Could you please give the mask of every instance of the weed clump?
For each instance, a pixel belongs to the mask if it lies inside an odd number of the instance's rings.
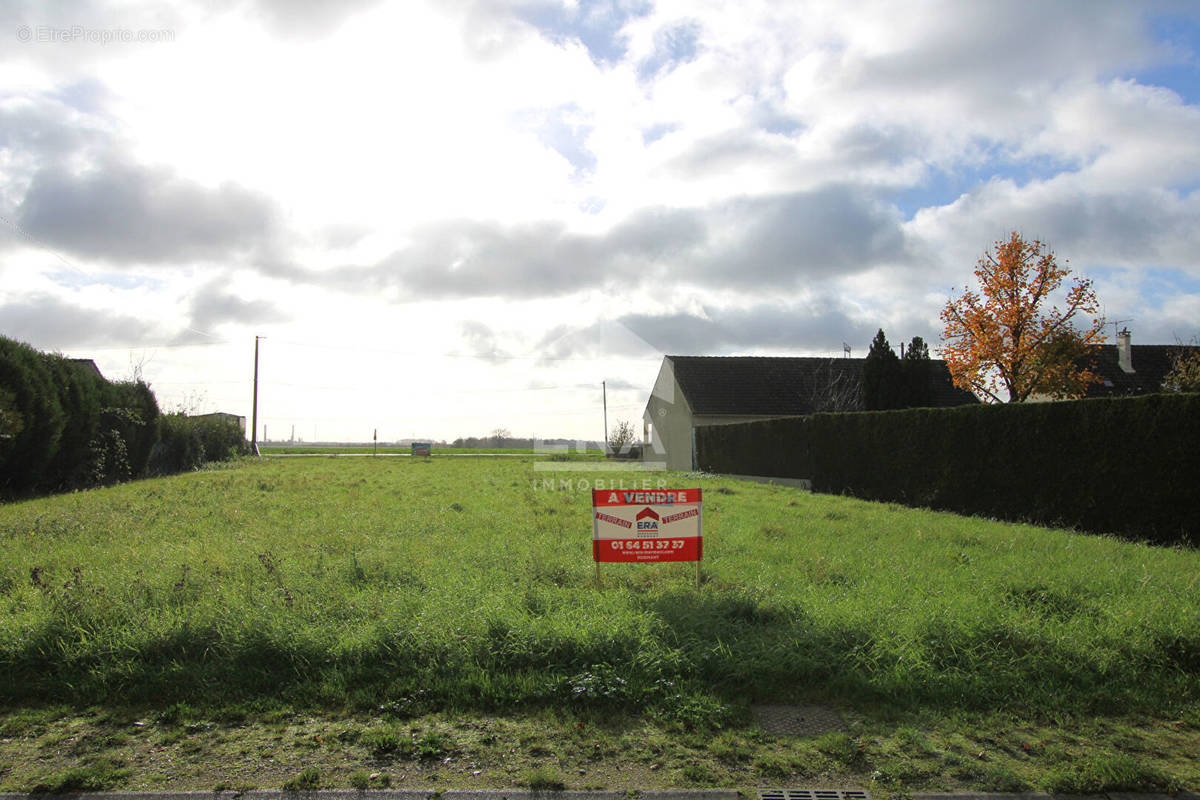
[[[129,769],[113,763],[96,763],[89,765],[68,768],[35,785],[32,789],[32,793],[45,793],[60,794],[74,792],[88,792],[109,790],[125,785],[131,773]]]
[[[1064,761],[1050,770],[1042,781],[1042,790],[1056,794],[1093,795],[1110,792],[1143,791],[1150,788],[1169,793],[1176,793],[1180,787],[1178,779],[1164,774],[1130,754],[1106,752],[1099,752]]]
[[[313,767],[306,767],[293,777],[289,779],[282,784],[281,789],[286,792],[312,791],[320,788],[320,773],[318,769]]]
[[[522,783],[531,790],[538,791],[563,791],[567,786],[562,776],[552,766],[540,765],[526,772]]]
[[[830,732],[818,736],[814,743],[817,749],[829,757],[839,765],[846,768],[855,768],[864,762],[863,748],[850,736],[843,732]]]

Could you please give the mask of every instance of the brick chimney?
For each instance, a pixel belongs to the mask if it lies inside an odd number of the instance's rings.
[[[1127,327],[1118,333],[1117,338],[1117,348],[1118,364],[1124,373],[1133,373],[1134,369],[1132,364],[1131,341],[1131,336]]]

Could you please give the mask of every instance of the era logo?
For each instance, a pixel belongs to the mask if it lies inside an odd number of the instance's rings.
[[[659,526],[660,516],[652,509],[648,507],[640,511],[636,516],[637,530],[640,532],[647,531],[658,532]]]

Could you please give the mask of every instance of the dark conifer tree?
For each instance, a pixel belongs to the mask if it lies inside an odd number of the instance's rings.
[[[880,328],[872,342],[863,369],[863,406],[868,410],[883,410],[903,407],[903,400],[900,384],[901,373],[900,361],[888,342],[884,331]]]

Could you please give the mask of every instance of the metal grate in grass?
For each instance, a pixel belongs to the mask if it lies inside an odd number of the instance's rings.
[[[869,794],[864,790],[812,789],[771,789],[758,791],[759,800],[870,800]]]
[[[754,705],[751,710],[760,727],[767,733],[777,735],[814,736],[832,732],[846,731],[846,726],[839,714],[831,708],[820,706]]]

